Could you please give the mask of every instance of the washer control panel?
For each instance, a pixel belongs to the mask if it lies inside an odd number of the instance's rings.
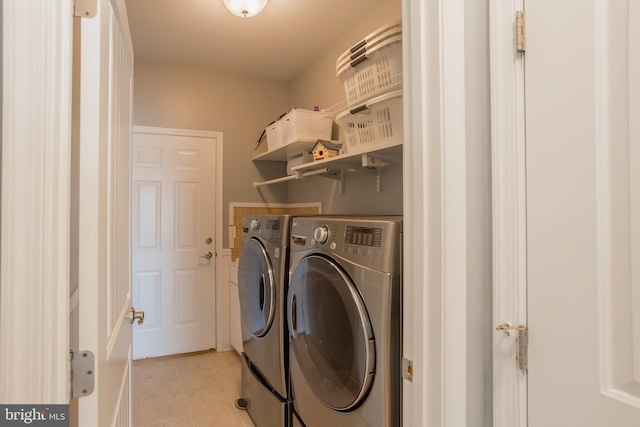
[[[280,243],[285,247],[288,243],[288,216],[282,215],[275,215],[271,216],[263,215],[255,215],[251,216],[246,216],[243,220],[243,240],[252,236],[259,236],[264,239],[276,243]]]
[[[282,219],[280,218],[266,218],[265,220],[265,224],[264,228],[267,230],[276,232],[280,232],[282,228]]]

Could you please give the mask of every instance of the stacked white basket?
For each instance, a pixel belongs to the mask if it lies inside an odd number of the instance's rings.
[[[383,94],[366,102],[361,109],[344,111],[337,116],[336,121],[343,128],[345,137],[344,150],[350,153],[365,152],[390,146],[402,141],[403,134],[402,105],[402,89]]]
[[[324,112],[293,108],[293,109],[271,124],[266,128],[266,133],[268,150],[273,150],[279,147],[288,145],[296,141],[307,142],[314,142],[319,139],[323,139],[327,140],[331,139],[332,127],[333,121]]]
[[[324,112],[294,108],[288,113],[280,119],[282,135],[282,145],[287,145],[297,141],[315,142],[319,139],[331,139],[332,121]]]
[[[380,28],[343,53],[336,62],[336,74],[343,83],[349,109],[337,115],[336,121],[344,131],[345,141],[343,148],[345,152],[364,152],[393,145],[402,141],[402,21],[394,21]]]

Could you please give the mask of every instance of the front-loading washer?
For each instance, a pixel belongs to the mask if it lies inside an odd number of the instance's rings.
[[[243,243],[238,266],[238,287],[240,303],[242,337],[244,350],[241,360],[241,399],[237,402],[245,407],[257,427],[287,427],[290,423],[290,404],[288,372],[288,335],[286,330],[285,305],[288,277],[288,259],[289,225],[290,217],[286,215],[247,215],[243,221]]]
[[[384,427],[401,425],[401,371],[402,217],[294,217],[291,224],[290,253],[290,274],[287,307],[290,342],[290,370],[294,415],[293,419],[306,426],[358,427],[363,426]]]

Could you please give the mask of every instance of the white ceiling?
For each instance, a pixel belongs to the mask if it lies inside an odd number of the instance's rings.
[[[227,11],[222,0],[126,0],[126,4],[135,57],[141,59],[171,62],[198,66],[285,81],[291,78],[313,61],[333,42],[340,38],[355,24],[386,0],[270,0],[262,13],[252,18],[240,18]]]

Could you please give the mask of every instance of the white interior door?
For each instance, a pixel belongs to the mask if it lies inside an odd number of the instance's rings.
[[[528,426],[633,427],[640,425],[640,29],[640,1],[573,0],[537,0],[526,2],[527,40],[525,72],[526,100],[527,238],[529,356]]]
[[[80,130],[78,235],[79,239],[78,273],[79,281],[79,349],[92,351],[95,355],[95,392],[78,400],[79,426],[118,426],[127,427],[131,425],[130,390],[131,346],[132,328],[129,313],[131,307],[130,220],[130,187],[131,111],[133,67],[133,53],[123,0],[97,0],[98,10],[96,17],[81,20],[80,81]]]
[[[216,140],[211,133],[203,132],[135,127],[134,132],[133,172],[133,273],[134,305],[145,312],[145,323],[134,331],[134,359],[199,351],[215,348],[215,267],[216,245],[214,208],[215,204]]]

